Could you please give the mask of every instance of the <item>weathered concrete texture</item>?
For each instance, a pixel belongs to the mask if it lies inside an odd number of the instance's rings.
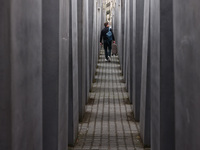
[[[95,63],[96,65],[96,58],[97,52],[96,54],[97,48],[97,42],[98,44],[97,39],[97,34],[98,36],[97,31],[97,1],[94,1],[93,10],[93,21],[92,26],[93,24],[92,36],[92,40],[91,38],[92,44],[92,51],[90,59],[91,59],[91,64],[92,62],[91,67],[91,74],[90,83],[93,83],[94,72],[95,72],[96,67]]]
[[[151,113],[152,137],[151,148],[157,150],[169,150],[167,149],[173,150],[175,149],[174,118],[174,66],[173,55],[174,57],[173,50],[173,31],[172,0],[167,1],[161,0],[152,0],[151,3],[151,22],[150,26],[151,34],[151,76],[151,97],[152,101],[151,106]]]
[[[89,5],[88,12],[88,17],[89,21],[88,19],[89,25],[88,23],[89,29],[89,46],[87,66],[89,66],[87,72],[88,85],[87,85],[89,90],[90,88],[91,90],[91,86],[92,70],[92,65],[93,61],[92,63],[93,46],[93,23],[94,17],[93,19],[94,15],[94,0],[88,0],[88,7]]]
[[[117,31],[119,32],[115,33],[116,38],[116,42],[118,46],[118,54],[121,65],[122,65],[122,24],[121,20],[122,20],[121,16],[122,16],[121,12],[122,12],[121,4],[121,0],[117,0],[116,9],[116,10],[118,13],[119,14],[114,17],[118,17],[117,21],[118,19],[118,24],[116,24],[117,28]]]
[[[68,95],[69,93],[65,91],[68,91],[68,84],[69,86],[68,80],[69,64],[68,66],[69,47],[69,4],[69,0],[61,0],[60,3],[60,43],[59,62],[59,106],[58,104],[59,111],[58,115],[59,113],[58,136],[58,150],[63,150],[67,149],[68,143],[68,100],[69,102]]]
[[[86,105],[89,95],[88,97],[90,84],[89,79],[89,66],[90,68],[89,63],[89,41],[90,43],[89,34],[90,30],[89,29],[89,3],[88,1],[90,0],[84,0],[84,8],[86,9],[82,10],[85,12],[83,12],[84,16],[83,23],[84,28],[83,37],[83,43],[84,53],[82,53],[83,59],[84,57],[83,63],[84,67],[83,65],[84,71],[83,69],[83,74],[85,74],[85,77],[84,75],[82,80],[86,83],[83,83],[82,86],[85,91],[86,92],[81,94],[83,94],[83,98],[85,97],[85,100],[82,100],[86,102],[85,103]],[[84,95],[85,93],[85,96]]]
[[[11,150],[11,61],[10,36],[10,1],[4,0],[0,2],[0,52],[0,98],[1,102],[0,109],[0,123],[1,121],[0,130],[0,149],[5,150],[3,149],[10,150]]]
[[[119,28],[118,27],[119,21],[118,23],[119,19],[119,14],[118,7],[119,3],[118,0],[116,2],[116,6],[114,10],[113,11],[114,16],[113,17],[114,20],[113,21],[114,23],[112,27],[113,31],[115,35],[115,40],[117,43],[118,39],[118,35],[117,35]]]
[[[199,131],[200,133],[199,125],[200,127],[200,119],[199,115],[200,111],[199,107],[200,105],[200,91],[199,93],[200,86],[200,72],[199,68],[200,60],[200,53],[199,49],[200,45],[199,38],[200,40],[200,25],[199,27],[200,22],[199,18],[200,10],[200,2],[196,0],[173,0],[174,32],[174,57],[175,69],[174,67],[175,75],[175,138],[176,143],[174,147],[178,150],[180,149],[184,150],[191,149],[191,150],[200,149],[200,141],[199,143],[200,136]]]
[[[135,79],[136,77],[135,82],[135,100],[133,97],[133,108],[135,120],[138,121],[140,120],[140,102],[141,88],[141,84],[142,60],[142,51],[143,33],[143,23],[144,5],[144,0],[136,0],[136,38],[135,55]]]
[[[77,137],[78,132],[79,112],[79,102],[78,98],[79,98],[78,94],[79,94],[77,86],[78,87],[79,87],[78,70],[78,37],[77,14],[77,0],[70,0],[70,42],[69,51],[70,49],[69,56],[69,91],[68,89],[69,95],[69,109],[68,128],[68,144],[73,146]]]
[[[129,93],[130,103],[131,101],[132,105],[135,99],[135,84],[136,80],[135,75],[135,55],[136,39],[136,0],[131,0],[130,3],[130,76],[129,91],[128,89]]]
[[[125,53],[126,57],[126,61],[125,59],[126,63],[125,63],[126,65],[126,71],[125,76],[127,77],[125,77],[127,89],[130,93],[130,82],[131,84],[130,77],[130,9],[131,5],[130,4],[130,0],[127,0],[126,3],[126,13],[127,11],[126,16],[127,14],[126,19],[126,37],[125,35],[126,46]]]
[[[67,9],[69,3],[65,0],[59,1],[49,1],[43,0],[43,7],[42,11],[43,17],[42,16],[43,26],[43,31],[42,29],[43,37],[43,83],[43,150],[51,150],[64,149],[67,145],[67,124],[68,112],[67,114],[68,107],[67,102],[68,100],[66,91],[68,90],[67,83],[67,79],[68,65],[67,61],[68,51],[68,44],[69,40],[67,39],[69,26],[67,22],[69,18],[69,13]]]
[[[125,43],[124,42],[125,30],[124,25],[125,27],[125,21],[124,23],[125,19],[125,0],[121,0],[121,40],[122,44],[121,42],[121,47],[119,55],[120,57],[121,67],[123,71],[122,73],[123,73],[124,76],[124,47]]]
[[[125,0],[124,3],[124,17],[122,21],[124,21],[124,27],[123,25],[124,31],[124,35],[122,41],[123,39],[123,64],[122,64],[124,80],[125,80],[127,86],[127,81],[126,77],[127,79],[127,74],[126,70],[127,70],[126,64],[127,60],[126,58],[127,56],[126,54],[127,50],[126,52],[127,48],[127,29],[128,31],[127,24],[127,19],[128,21],[127,14],[127,6],[128,8],[127,4],[127,0]]]
[[[9,43],[11,46],[11,56],[10,54],[11,62],[11,104],[12,108],[11,112],[12,126],[11,132],[12,138],[12,150],[25,150],[29,149],[36,150],[42,150],[42,21],[42,5],[41,0],[29,1],[20,0],[16,1],[10,1],[11,29],[11,43]]]
[[[151,110],[150,106],[151,104],[150,83],[150,64],[151,66],[150,53],[149,34],[149,14],[150,16],[149,8],[149,4],[150,4],[149,0],[145,0],[144,3],[144,21],[143,38],[142,63],[142,73],[141,92],[141,96],[140,115],[140,125],[141,131],[140,129],[142,139],[144,144],[145,145],[149,146],[150,144],[150,134],[151,136],[150,127],[150,122]]]
[[[78,19],[77,17],[78,25],[78,65],[79,69],[78,67],[79,72],[78,76],[79,80],[79,86],[77,87],[79,92],[78,95],[79,93],[79,120],[81,121],[82,118],[84,113],[85,107],[85,102],[83,100],[83,92],[85,92],[86,91],[82,90],[82,87],[84,83],[82,82],[83,80],[81,79],[85,77],[82,77],[85,75],[83,71],[84,71],[84,67],[81,65],[84,65],[83,62],[85,58],[83,56],[84,50],[85,52],[83,45],[83,31],[84,33],[83,29],[85,28],[83,25],[83,18],[85,14],[83,14],[83,9],[86,9],[83,7],[83,3],[85,3],[81,0],[79,0],[77,4],[78,5],[77,8],[78,13],[77,15]]]
[[[101,0],[97,1],[98,6],[97,4],[97,32],[96,37],[97,35],[96,43],[99,43],[99,40],[102,28],[101,29],[102,24],[103,24],[105,23],[101,21],[102,17],[101,15],[102,15],[101,11],[102,11],[101,5],[102,7],[101,2]],[[95,63],[94,74],[96,71],[96,67],[99,55],[99,52],[101,48],[101,45],[99,44],[97,44],[96,55],[95,59]],[[94,76],[93,77],[94,79]]]

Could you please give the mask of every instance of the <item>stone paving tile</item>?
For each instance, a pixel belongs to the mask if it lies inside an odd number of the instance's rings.
[[[86,112],[83,120],[79,125],[79,133],[77,141],[74,148],[70,147],[69,146],[69,150],[144,150],[143,146],[140,140],[139,131],[139,125],[134,120],[131,106],[129,102],[128,95],[125,84],[120,67],[118,55],[113,57],[111,62],[104,62],[104,51],[101,51],[100,54],[94,81],[91,91],[89,101],[86,107]]]

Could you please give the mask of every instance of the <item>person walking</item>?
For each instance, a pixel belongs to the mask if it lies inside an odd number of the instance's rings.
[[[100,45],[102,45],[102,38],[103,40],[104,47],[105,53],[105,61],[109,61],[110,63],[111,59],[111,54],[112,44],[112,40],[114,44],[115,42],[115,38],[111,28],[109,28],[109,26],[108,22],[105,22],[104,24],[105,28],[101,31],[100,41]],[[108,52],[107,50],[108,48]]]

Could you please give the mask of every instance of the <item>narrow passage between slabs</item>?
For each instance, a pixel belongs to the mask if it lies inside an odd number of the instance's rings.
[[[94,150],[105,150],[109,149],[114,150],[143,150],[143,146],[140,139],[139,132],[139,125],[134,120],[131,105],[129,101],[128,95],[124,81],[121,70],[118,56],[112,56],[111,62],[105,62],[105,58],[104,51],[101,49],[95,77],[94,82],[91,89],[90,98],[88,103],[86,107],[86,112],[82,121],[79,126],[79,133],[77,141],[73,149],[78,150],[82,149],[87,150],[91,149]]]

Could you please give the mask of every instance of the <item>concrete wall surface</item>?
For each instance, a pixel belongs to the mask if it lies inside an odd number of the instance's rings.
[[[151,106],[150,89],[150,76],[150,62],[151,64],[150,55],[150,43],[149,45],[150,38],[149,40],[150,33],[149,29],[150,15],[150,10],[149,5],[150,7],[150,2],[147,0],[145,0],[144,3],[144,19],[143,38],[142,59],[142,63],[141,88],[141,96],[140,115],[140,124],[141,130],[140,130],[143,143],[148,146],[150,145],[150,117],[151,109],[150,104]]]
[[[69,0],[61,0],[60,3],[60,41],[59,63],[59,103],[58,107],[59,109],[59,113],[58,136],[58,150],[62,150],[67,149],[68,141],[68,134],[67,136],[68,130],[68,103],[69,99],[68,98],[68,93],[65,91],[68,91],[68,76],[69,68],[68,64],[69,46],[69,21],[68,23],[69,17]]]
[[[10,23],[10,48],[11,52],[9,56],[11,64],[11,79],[10,77],[11,83],[11,117],[12,122],[11,129],[12,142],[10,143],[12,150],[25,150],[29,149],[36,150],[42,150],[42,21],[42,4],[41,0],[29,1],[20,0],[18,1],[10,1],[10,16],[11,14]]]
[[[82,64],[83,63],[85,58],[83,57],[82,56],[84,51],[83,42],[83,29],[84,27],[83,22],[83,18],[85,14],[84,15],[83,9],[85,9],[83,5],[85,3],[82,1],[78,1],[77,6],[77,10],[78,12],[77,17],[78,33],[77,32],[78,38],[78,66],[79,74],[78,72],[79,84],[78,89],[79,99],[78,97],[79,101],[79,120],[81,121],[82,118],[84,113],[85,102],[83,100],[82,93],[83,95],[82,87],[84,83],[83,81],[82,83],[82,78],[84,78],[83,76],[85,75],[83,71],[84,71]]]
[[[136,48],[136,0],[132,0],[134,1],[130,1],[130,50],[129,48],[130,54],[130,58],[129,63],[130,71],[129,75],[130,73],[129,80],[130,80],[129,87],[129,91],[128,89],[129,93],[130,101],[133,105],[134,106],[133,102],[134,102],[136,97],[135,92],[136,86],[135,81],[136,83],[136,72],[135,74],[136,68],[135,58],[136,50],[135,52]]]
[[[68,129],[68,139],[69,145],[74,145],[75,142],[78,134],[79,113],[79,104],[78,97],[79,92],[77,87],[79,86],[78,83],[79,83],[78,72],[78,34],[77,15],[77,0],[70,0],[70,29],[69,27],[70,33],[70,46],[69,51],[70,49],[69,56],[69,62],[68,62],[70,66],[69,67],[69,91],[68,89],[69,97],[69,110]]]
[[[0,149],[4,149],[11,150],[11,138],[12,140],[11,132],[12,134],[11,127],[12,127],[11,122],[12,118],[11,117],[11,57],[10,38],[10,1],[5,0],[0,2],[0,52],[0,98],[1,102],[0,107],[0,123],[1,121],[0,130]]]
[[[150,23],[151,36],[150,41],[151,39],[151,98],[152,102],[151,106],[152,110],[151,110],[152,140],[151,145],[152,149],[158,150],[163,149],[161,150],[169,149],[174,150],[175,146],[174,119],[174,65],[173,56],[174,58],[173,49],[173,26],[172,1],[164,1],[153,0],[151,3],[151,25]]]
[[[200,25],[199,27],[200,19],[199,21],[200,13],[200,2],[196,0],[190,0],[192,1],[186,0],[181,1],[179,0],[173,0],[173,16],[174,24],[173,22],[174,30],[174,57],[175,69],[174,67],[175,75],[175,142],[176,140],[175,146],[176,150],[183,149],[183,150],[192,149],[200,149],[200,141],[199,143],[200,133],[199,127],[200,125],[199,111],[200,100],[199,102],[200,96],[199,90],[200,86],[200,72],[199,67],[200,61],[199,56],[200,58],[200,53],[199,49],[200,45],[199,41],[200,37]]]
[[[47,1],[43,0],[43,15],[42,19],[43,23],[43,56],[43,150],[50,150],[63,149],[67,147],[67,135],[68,125],[67,127],[68,122],[67,117],[68,119],[68,97],[66,92],[68,88],[67,83],[68,65],[67,60],[69,45],[69,38],[68,40],[69,32],[69,25],[67,21],[69,18],[69,14],[68,9],[69,3],[67,0],[57,1]],[[48,15],[52,13],[52,16]]]
[[[135,120],[138,121],[140,120],[140,105],[141,87],[141,79],[142,57],[142,51],[143,33],[143,23],[144,5],[144,0],[136,0],[136,34],[135,58],[133,58],[135,61],[135,89],[132,90],[135,90],[135,100],[133,97],[133,108]]]

